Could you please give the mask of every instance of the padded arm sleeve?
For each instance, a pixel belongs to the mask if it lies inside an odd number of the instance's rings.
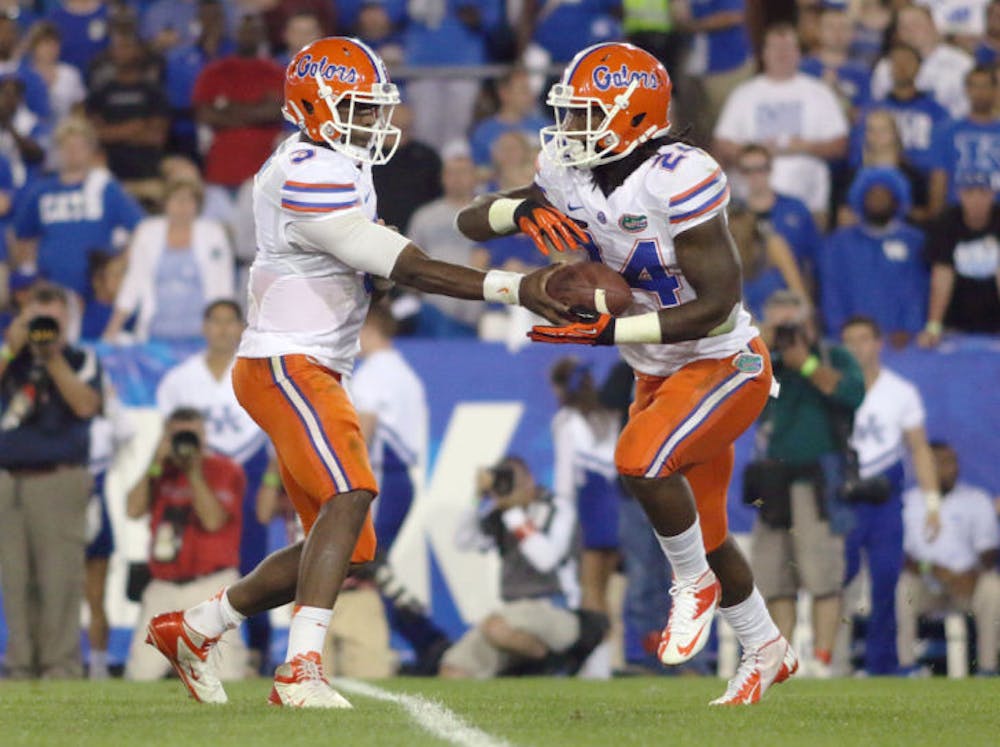
[[[286,237],[289,242],[304,248],[328,253],[350,267],[379,277],[388,278],[401,252],[411,242],[408,238],[370,220],[358,210],[350,210],[321,220],[295,221],[288,224]]]

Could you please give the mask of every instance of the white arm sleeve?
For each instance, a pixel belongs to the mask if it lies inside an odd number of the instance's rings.
[[[370,220],[358,210],[350,210],[321,220],[295,221],[288,224],[285,234],[288,242],[305,248],[328,253],[350,267],[379,277],[388,278],[401,252],[411,242],[408,238]]]

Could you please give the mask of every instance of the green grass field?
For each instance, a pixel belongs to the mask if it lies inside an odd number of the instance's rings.
[[[938,745],[966,747],[1000,745],[1000,680],[888,680],[792,681],[774,689],[761,705],[749,708],[711,709],[705,704],[723,691],[723,683],[713,678],[627,678],[604,683],[557,679],[533,679],[462,683],[431,680],[397,679],[376,683],[381,690],[420,696],[443,706],[490,737],[468,745],[655,745],[796,746],[833,745]],[[114,681],[103,683],[0,683],[0,745],[172,745],[225,745],[287,747],[294,745],[448,745],[421,728],[401,704],[350,693],[355,710],[328,712],[282,710],[265,705],[270,681],[258,680],[229,685],[230,703],[225,706],[201,706],[186,698],[177,681],[145,685]]]

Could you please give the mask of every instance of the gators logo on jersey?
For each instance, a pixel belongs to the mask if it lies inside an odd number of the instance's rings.
[[[297,76],[303,78],[307,77],[312,78],[318,73],[325,80],[339,80],[348,84],[356,83],[360,77],[356,67],[345,65],[340,65],[329,62],[325,55],[316,62],[309,53],[300,59],[295,71]]]
[[[648,220],[646,215],[623,214],[618,221],[619,225],[624,231],[632,233],[640,232],[646,229],[648,225]]]

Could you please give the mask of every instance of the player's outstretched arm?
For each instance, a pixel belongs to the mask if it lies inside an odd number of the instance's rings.
[[[535,184],[513,190],[480,196],[456,216],[456,226],[463,235],[475,241],[483,241],[521,231],[529,235],[542,253],[547,256],[553,248],[558,251],[580,249],[588,240],[587,235],[573,220],[555,208],[548,202],[542,189]]]
[[[559,323],[570,317],[569,308],[551,297],[544,291],[547,278],[560,267],[555,265],[542,268],[526,275],[519,273],[496,270],[486,272],[433,259],[412,243],[405,247],[396,260],[389,277],[395,282],[424,292],[471,300],[485,300],[523,306],[554,323]]]
[[[604,314],[592,322],[576,323],[561,327],[535,327],[529,336],[539,342],[603,345],[637,343],[672,343],[720,335],[731,331],[740,308],[742,279],[740,264],[736,247],[722,217],[715,217],[674,237],[676,257],[683,274],[697,294],[695,300],[668,309],[616,319]]]

